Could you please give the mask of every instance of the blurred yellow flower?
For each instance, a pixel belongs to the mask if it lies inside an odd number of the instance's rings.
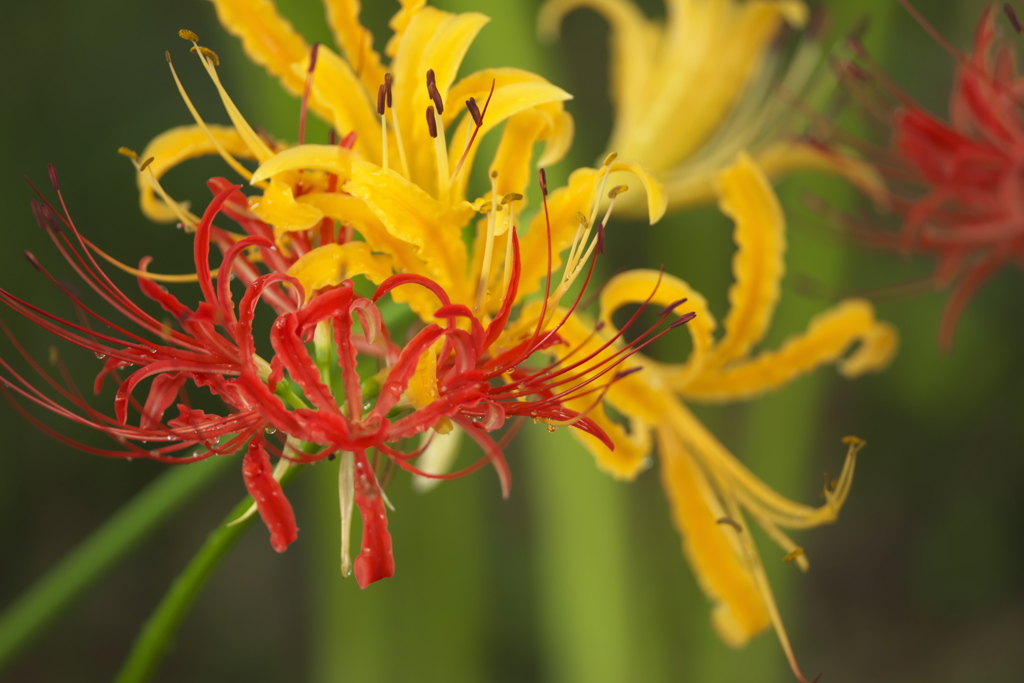
[[[704,591],[715,604],[712,616],[718,634],[730,645],[740,646],[772,623],[795,670],[799,674],[756,548],[746,525],[749,516],[804,570],[808,565],[802,551],[782,529],[807,529],[834,521],[849,492],[859,440],[851,439],[848,456],[838,479],[826,485],[824,506],[814,509],[778,494],[748,470],[699,422],[682,401],[725,402],[750,398],[776,388],[824,364],[836,362],[842,375],[853,377],[885,367],[897,347],[897,333],[890,325],[878,322],[868,301],[848,299],[814,319],[803,334],[788,339],[779,350],[751,354],[768,329],[778,299],[784,270],[785,218],[766,178],[749,157],[744,156],[718,176],[720,209],[735,222],[734,237],[738,247],[733,263],[735,280],[729,292],[730,307],[722,337],[715,339],[716,323],[703,297],[678,278],[653,270],[630,270],[612,278],[601,293],[599,335],[594,333],[595,325],[576,317],[562,332],[568,343],[563,361],[598,351],[617,333],[612,315],[623,306],[639,303],[666,306],[680,315],[697,313],[686,326],[692,336],[692,351],[685,363],[663,364],[636,353],[630,360],[642,368],[611,386],[603,401],[627,421],[630,430],[607,416],[601,406],[589,406],[589,416],[611,436],[616,446],[613,452],[585,435],[574,432],[593,452],[599,466],[618,478],[633,479],[644,467],[655,439],[661,461],[661,476],[685,550]],[[588,399],[579,399],[573,407],[584,411]],[[616,345],[602,351],[614,355]]]
[[[664,184],[670,210],[713,199],[715,175],[742,151],[750,152],[769,177],[805,168],[839,172],[868,189],[879,186],[871,168],[799,139],[803,131],[795,105],[798,100],[816,99],[823,83],[821,46],[814,40],[802,40],[788,61],[772,44],[784,24],[800,29],[808,22],[808,10],[801,0],[666,0],[666,22],[648,20],[630,0],[548,0],[541,10],[539,28],[542,35],[554,39],[564,16],[577,8],[589,7],[602,14],[611,24],[611,97],[615,112],[612,134],[607,147],[627,159],[639,162]],[[641,207],[634,198],[624,198],[622,210],[637,216]]]

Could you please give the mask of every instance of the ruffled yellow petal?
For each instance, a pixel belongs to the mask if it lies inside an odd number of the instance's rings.
[[[261,164],[253,173],[252,184],[285,173],[313,169],[335,174],[341,180],[350,177],[352,160],[356,157],[351,150],[334,145],[321,145],[307,144],[286,149]]]
[[[467,250],[461,236],[462,227],[467,224],[474,211],[468,204],[453,207],[440,203],[419,187],[394,172],[355,158],[352,163],[352,178],[344,187],[345,191],[363,200],[392,236],[416,247],[418,253],[431,277],[446,290],[454,301],[465,303],[472,301],[471,285],[466,281],[467,265]]]
[[[365,92],[376,93],[378,86],[383,83],[384,70],[380,56],[373,48],[373,34],[360,23],[361,4],[359,0],[324,0],[328,24],[334,35],[336,43],[345,53],[348,61],[361,77],[365,88]]]
[[[279,78],[285,89],[294,95],[300,95],[304,89],[305,73],[297,74],[292,68],[293,64],[307,62],[311,48],[290,23],[278,13],[274,4],[269,0],[211,0],[216,10],[220,23],[231,33],[241,40],[246,53],[253,62],[265,68],[270,74]]]
[[[369,244],[362,242],[349,242],[344,244],[328,244],[315,248],[297,260],[288,270],[288,275],[296,278],[303,286],[307,300],[312,297],[315,291],[325,287],[335,286],[347,279],[362,275],[375,283],[381,282],[392,274],[392,269],[386,256],[372,253]]]
[[[651,449],[649,420],[642,419],[659,411],[658,400],[661,396],[652,393],[645,383],[648,378],[643,370],[615,382],[612,391],[618,391],[624,403],[638,410],[621,412],[628,417],[629,429],[609,417],[600,403],[595,404],[596,394],[568,401],[566,405],[591,419],[605,432],[615,445],[614,450],[610,450],[597,438],[575,429],[571,432],[593,455],[599,467],[619,479],[633,480],[647,464]],[[597,359],[611,361],[619,347],[614,346],[601,350],[607,338],[601,333],[596,333],[593,324],[574,314],[565,321],[558,333],[565,343],[552,348],[557,358],[567,363],[573,363],[591,354]],[[540,314],[535,304],[524,312],[527,319]],[[597,368],[597,372],[588,373],[587,377],[593,377],[608,365],[600,366],[596,359],[591,366]],[[594,380],[603,384],[609,382],[614,372]],[[554,317],[559,320],[564,313],[558,310]],[[626,367],[634,365],[627,360]],[[643,417],[637,418],[638,411]]]
[[[378,253],[386,254],[393,270],[397,272],[413,273],[430,276],[430,272],[416,252],[416,247],[391,235],[375,213],[361,199],[347,194],[320,192],[312,192],[301,196],[296,200],[301,204],[307,204],[321,211],[323,215],[353,228]],[[426,289],[418,287],[401,287],[392,294],[396,301],[405,303],[424,320],[431,320],[440,303],[436,297]]]
[[[270,182],[261,195],[249,198],[249,210],[263,221],[277,229],[278,233],[308,230],[316,225],[324,216],[316,207],[307,204],[301,204],[295,199],[290,178],[276,179]]]
[[[720,210],[735,222],[734,239],[738,247],[733,259],[735,281],[729,291],[730,310],[724,321],[725,332],[708,363],[716,366],[747,355],[751,348],[761,340],[767,331],[780,295],[780,282],[784,272],[785,218],[778,200],[760,169],[745,155],[741,155],[736,164],[719,175]]]
[[[143,151],[140,158],[144,160],[152,156],[153,160],[147,167],[144,174],[152,174],[158,181],[166,172],[187,160],[219,153],[210,135],[230,154],[245,158],[252,158],[244,141],[231,126],[207,125],[209,134],[197,125],[188,125],[171,129],[154,138]],[[142,212],[150,219],[157,222],[173,222],[178,220],[178,214],[157,197],[151,184],[143,174],[139,174],[137,181]]]
[[[771,619],[752,574],[743,558],[741,545],[735,537],[739,534],[750,534],[749,528],[739,530],[728,524],[717,521],[729,516],[691,451],[668,424],[658,426],[657,433],[661,456],[661,473],[663,485],[672,507],[673,521],[683,539],[683,549],[703,590],[714,603],[712,622],[721,639],[733,647],[739,647],[769,626]],[[731,520],[739,525],[741,520]]]
[[[690,334],[693,344],[691,354],[685,362],[671,365],[657,365],[650,363],[654,377],[645,378],[646,383],[659,391],[662,376],[683,377],[692,377],[701,372],[714,343],[713,338],[716,322],[709,310],[705,299],[681,279],[654,270],[637,269],[623,272],[610,279],[601,292],[600,302],[601,318],[606,330],[616,330],[613,321],[613,315],[621,306],[645,302],[649,297],[655,310],[683,299],[688,300],[675,310],[680,314],[695,312],[697,316],[683,327]],[[627,408],[628,402],[617,400],[619,387],[613,387],[609,395],[610,399],[622,404],[621,409]],[[660,419],[661,409],[645,417],[652,423]],[[647,401],[641,400],[634,410],[641,410]]]
[[[784,385],[796,377],[824,364],[837,361],[858,341],[862,346],[843,364],[849,374],[880,369],[890,361],[897,345],[896,333],[890,326],[876,321],[871,304],[863,300],[850,299],[813,319],[806,333],[788,340],[778,351],[762,353],[748,362],[705,372],[691,379],[681,373],[670,378],[671,384],[687,398],[705,401],[725,401],[749,398]]]

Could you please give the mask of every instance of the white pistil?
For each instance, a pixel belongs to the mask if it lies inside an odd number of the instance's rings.
[[[354,495],[354,455],[350,452],[340,453],[339,472],[339,501],[341,524],[341,535],[340,564],[341,572],[344,577],[350,576],[352,571],[352,564],[350,555],[351,533],[351,526],[353,517]]]

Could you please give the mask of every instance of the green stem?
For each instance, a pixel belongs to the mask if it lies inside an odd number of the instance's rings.
[[[10,665],[19,654],[81,596],[131,552],[144,539],[226,469],[228,458],[213,458],[205,464],[175,468],[162,475],[138,494],[44,577],[33,586],[0,616],[0,673]]]
[[[255,515],[233,526],[226,525],[237,519],[249,509],[253,502],[247,495],[232,511],[209,535],[204,545],[178,577],[143,628],[115,681],[119,683],[141,683],[151,678],[164,656],[174,636],[210,577],[222,559],[253,521]],[[286,472],[281,481],[282,485],[288,482],[300,468],[293,467]]]

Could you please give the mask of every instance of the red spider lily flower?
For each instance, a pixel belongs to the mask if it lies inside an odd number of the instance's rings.
[[[98,393],[107,377],[117,383],[112,417],[92,408],[61,367],[62,382],[37,363],[1,322],[6,336],[50,391],[39,388],[1,357],[0,388],[62,417],[109,434],[121,448],[107,449],[83,445],[42,424],[16,401],[20,413],[58,439],[94,454],[182,463],[243,451],[243,479],[279,553],[297,538],[296,518],[278,480],[290,464],[313,462],[341,454],[342,552],[346,574],[351,502],[359,508],[363,526],[362,545],[353,567],[360,587],[394,574],[394,560],[380,478],[388,463],[426,477],[454,479],[490,463],[497,470],[504,495],[509,495],[510,474],[499,444],[490,435],[518,415],[576,427],[613,446],[602,430],[583,413],[567,408],[566,402],[593,394],[596,405],[612,382],[631,372],[617,369],[630,354],[680,322],[662,326],[672,310],[665,311],[654,328],[609,358],[592,353],[537,368],[526,365],[531,356],[563,341],[543,309],[536,326],[518,335],[504,334],[521,277],[518,242],[515,234],[509,298],[486,328],[467,306],[452,303],[442,287],[422,275],[395,275],[383,282],[371,300],[358,294],[350,279],[306,297],[299,280],[282,272],[297,255],[280,253],[261,223],[236,211],[245,205],[238,186],[214,179],[215,196],[196,226],[193,251],[202,298],[191,308],[147,276],[148,257],[136,272],[142,293],[173,319],[173,325],[149,314],[107,277],[94,254],[101,253],[76,229],[51,169],[62,215],[45,199],[32,205],[40,224],[81,279],[128,322],[119,325],[92,310],[27,252],[27,259],[70,297],[81,317],[75,322],[53,315],[0,288],[0,302],[58,336],[105,359],[94,386]],[[447,420],[456,423],[483,448],[484,457],[461,471],[441,475],[424,473],[412,462],[424,449],[403,451],[403,441],[430,431]],[[403,347],[393,342],[376,303],[395,288],[407,285],[426,287],[442,302],[433,322],[418,330]],[[262,303],[277,315],[268,333],[273,356],[266,361],[257,354],[253,322]],[[421,368],[431,369],[436,388],[433,400],[415,407],[405,395]],[[209,390],[227,409],[219,415],[191,407],[186,387]],[[247,236],[235,236],[213,225],[220,213],[237,216]],[[359,376],[359,357],[373,358],[381,370],[370,379]],[[219,245],[224,255],[216,272],[210,266],[211,243]],[[260,275],[247,252],[256,252],[273,271]],[[237,305],[230,287],[234,277],[246,287]]]
[[[842,66],[854,92],[893,134],[889,148],[866,147],[866,154],[893,184],[911,189],[886,192],[885,203],[903,220],[899,235],[857,225],[854,231],[870,244],[931,254],[936,257],[935,284],[942,287],[954,285],[940,325],[940,346],[947,351],[952,346],[956,324],[967,303],[989,277],[1006,264],[1024,259],[1024,200],[1021,170],[1024,159],[1024,126],[1022,122],[1024,79],[1018,75],[1013,47],[1000,41],[994,24],[999,12],[993,3],[986,8],[977,29],[971,54],[961,54],[906,0],[900,0],[906,9],[958,61],[947,122],[933,115],[896,86],[869,57],[856,39],[848,41],[856,59]],[[867,84],[879,86],[888,94],[885,103],[864,88]],[[1021,30],[1009,4],[1005,9],[1015,29]]]

